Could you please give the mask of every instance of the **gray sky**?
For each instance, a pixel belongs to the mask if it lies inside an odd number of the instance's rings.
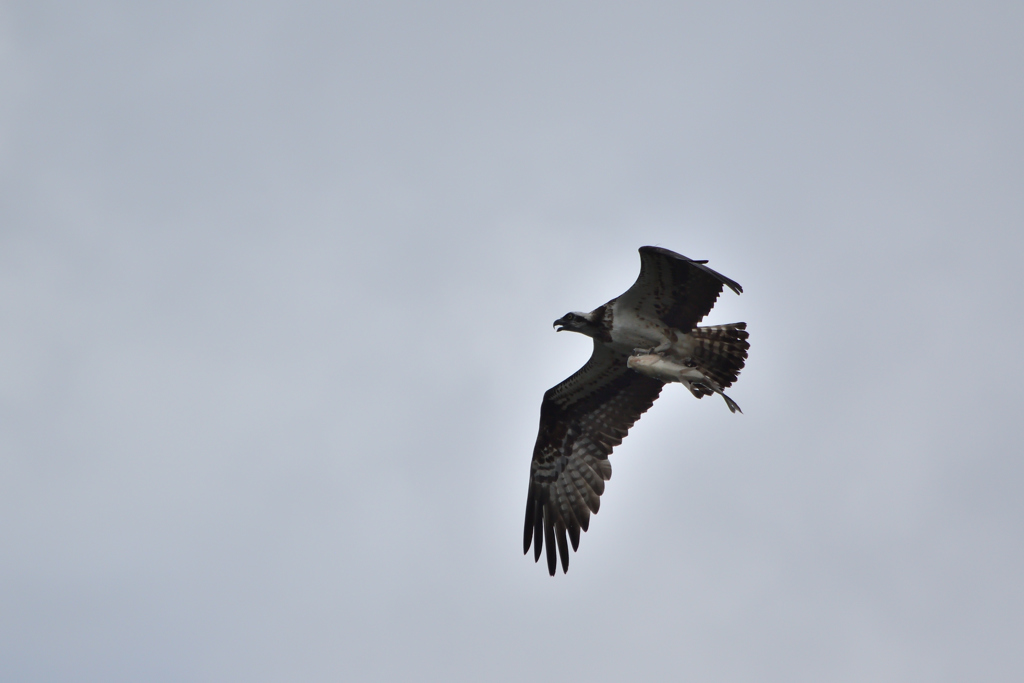
[[[32,3],[0,4],[0,673],[10,681],[888,681],[1018,681],[1024,679],[1024,473],[1021,249],[1024,245],[1024,6],[1020,3],[467,3]],[[671,386],[612,456],[615,474],[567,575],[554,578],[521,554],[521,523],[541,395],[584,363],[590,341],[550,330],[566,310],[588,310],[621,293],[636,278],[642,244],[659,244],[710,264],[745,287],[742,298],[725,293],[709,322],[748,321],[753,349],[733,395],[745,415]]]

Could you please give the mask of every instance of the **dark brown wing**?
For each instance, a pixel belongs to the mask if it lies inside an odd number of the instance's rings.
[[[628,369],[625,355],[616,353],[595,340],[592,356],[582,368],[569,378],[545,393],[541,408],[540,427],[532,461],[524,531],[524,554],[534,545],[536,562],[540,558],[543,544],[547,543],[547,565],[551,576],[556,572],[556,543],[564,572],[568,570],[567,532],[574,551],[578,548],[580,530],[588,530],[590,514],[598,511],[605,481],[612,475],[608,456],[626,435],[630,428],[651,406],[663,387],[663,382]]]
[[[724,286],[728,286],[738,294],[743,290],[739,284],[707,267],[704,261],[695,261],[669,250],[658,247],[646,246],[639,249],[641,260],[641,271],[637,281],[615,301],[616,312],[623,307],[635,311],[641,316],[661,319],[671,328],[687,332],[697,325],[712,308]]]

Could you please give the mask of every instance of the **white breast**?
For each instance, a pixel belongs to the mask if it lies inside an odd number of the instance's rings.
[[[628,352],[635,348],[651,348],[672,341],[671,330],[657,319],[650,319],[638,316],[636,311],[627,309],[623,306],[616,305],[611,332],[612,343]]]

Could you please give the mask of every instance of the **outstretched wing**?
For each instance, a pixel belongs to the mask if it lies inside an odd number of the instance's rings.
[[[712,308],[724,286],[728,286],[739,295],[743,288],[737,283],[706,266],[706,261],[695,261],[665,248],[646,246],[639,249],[641,260],[641,272],[635,283],[615,301],[615,314],[620,316],[620,311],[631,311],[642,317],[660,319],[673,329],[687,332],[697,325]]]
[[[598,511],[605,481],[612,475],[608,456],[626,435],[630,428],[651,406],[663,387],[663,381],[627,369],[625,355],[617,353],[595,340],[592,356],[578,372],[545,393],[541,408],[540,427],[532,461],[524,531],[524,554],[534,545],[535,561],[539,560],[543,544],[547,543],[547,565],[551,576],[556,572],[556,543],[564,574],[568,566],[567,532],[574,551],[578,548],[580,530],[588,530],[590,514]]]

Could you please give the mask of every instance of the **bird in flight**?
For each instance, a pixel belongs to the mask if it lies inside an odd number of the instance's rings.
[[[722,392],[736,380],[745,363],[749,346],[745,323],[698,327],[726,285],[738,295],[743,287],[700,262],[660,247],[640,247],[641,269],[638,279],[625,293],[590,312],[570,312],[554,322],[555,331],[570,330],[593,338],[593,352],[588,362],[574,374],[545,393],[541,407],[540,426],[531,464],[523,544],[525,555],[533,544],[535,561],[539,561],[545,544],[548,573],[556,575],[556,546],[564,574],[569,565],[569,541],[576,552],[581,531],[588,530],[590,515],[599,511],[601,493],[612,472],[608,457],[643,413],[649,409],[667,382],[681,382],[697,399],[717,393],[734,414],[740,407]]]

